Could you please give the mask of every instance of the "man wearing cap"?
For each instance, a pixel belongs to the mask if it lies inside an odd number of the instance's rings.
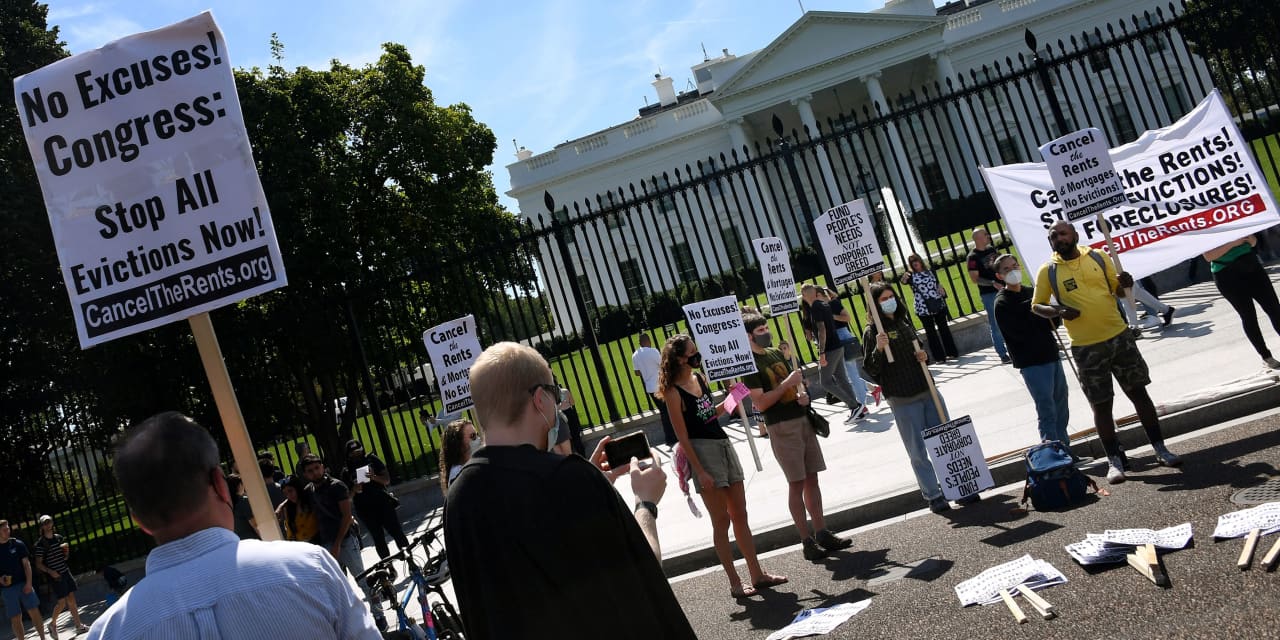
[[[11,529],[8,521],[0,519],[0,594],[6,614],[10,619],[15,638],[25,638],[25,633],[22,618],[23,609],[30,616],[41,640],[45,638],[43,619],[39,610],[39,598],[34,592],[32,580],[33,575],[27,547],[21,540],[11,537]]]
[[[40,536],[35,544],[35,569],[49,577],[54,595],[57,599],[50,616],[49,631],[54,640],[58,640],[57,621],[63,609],[69,610],[77,634],[88,631],[88,627],[82,623],[75,595],[77,584],[68,566],[69,545],[60,534],[55,533],[53,518],[48,515],[43,515],[39,518]]]
[[[388,532],[396,542],[398,549],[404,549],[410,546],[399,519],[397,509],[399,502],[387,489],[391,481],[388,469],[384,462],[374,454],[367,454],[359,441],[352,439],[346,445],[347,463],[341,479],[351,489],[355,513],[372,538],[380,558],[386,558],[391,554],[385,537]]]

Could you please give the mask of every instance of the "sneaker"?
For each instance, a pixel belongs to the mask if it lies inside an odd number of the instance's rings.
[[[81,623],[76,625],[76,630],[77,634],[82,633],[87,633],[90,629],[86,624]]]
[[[849,415],[844,424],[853,424],[857,422],[867,415],[868,410],[866,409],[865,405],[858,405],[852,410],[851,410]]]
[[[803,557],[807,560],[813,562],[819,561],[828,555],[828,551],[819,545],[813,537],[809,537],[802,542],[803,552]]]
[[[1182,463],[1181,458],[1171,452],[1161,444],[1159,447],[1154,447],[1157,460],[1161,465],[1171,467],[1179,467]]]
[[[854,542],[848,538],[843,538],[831,533],[828,529],[822,529],[815,534],[814,538],[820,546],[829,551],[833,551],[850,547]]]
[[[951,507],[947,500],[942,496],[929,500],[929,508],[934,513],[941,513],[949,511]]]
[[[1113,485],[1125,482],[1126,478],[1123,469],[1123,464],[1119,456],[1108,456],[1109,468],[1106,477],[1108,483]]]
[[[47,629],[50,636],[55,640],[59,640],[59,638],[55,621],[49,621],[47,624]]]
[[[958,505],[967,505],[974,504],[981,501],[981,497],[979,493],[975,493],[963,497],[956,501]]]
[[[875,401],[875,405],[878,407],[881,403],[882,397],[882,389],[879,385],[875,385],[872,391],[872,395]]]
[[[1007,356],[1001,356],[1000,359],[1002,364],[1009,364],[1011,363],[1011,359],[1010,357],[1006,355]]]
[[[1280,361],[1273,357],[1269,357],[1263,360],[1266,366],[1272,369],[1280,369]]]
[[[1166,327],[1170,325],[1175,312],[1175,308],[1171,306],[1162,314],[1162,326]]]

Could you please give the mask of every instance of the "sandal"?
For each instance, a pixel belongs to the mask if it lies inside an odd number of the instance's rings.
[[[737,589],[731,588],[731,596],[736,599],[748,598],[757,594],[755,586],[744,586],[740,585]]]
[[[766,589],[785,584],[789,582],[788,577],[767,575],[760,580],[753,583],[753,588],[757,590]]]

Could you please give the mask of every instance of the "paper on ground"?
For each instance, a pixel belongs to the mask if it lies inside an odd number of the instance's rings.
[[[1114,563],[1124,562],[1126,555],[1139,545],[1152,544],[1161,549],[1184,549],[1193,537],[1191,523],[1182,524],[1160,530],[1141,529],[1108,530],[1101,534],[1087,534],[1085,540],[1068,545],[1064,548],[1072,558],[1082,565]]]
[[[1217,526],[1213,534],[1213,538],[1236,538],[1246,536],[1254,529],[1259,529],[1262,536],[1280,531],[1280,502],[1271,502],[1254,507],[1222,515],[1219,517]]]
[[[827,634],[864,609],[871,603],[871,598],[852,603],[843,603],[829,608],[805,610],[801,612],[792,623],[768,636],[766,640],[785,640],[816,635]]]
[[[973,578],[960,583],[954,588],[963,607],[975,604],[990,604],[1001,601],[1000,591],[1006,589],[1011,590],[1019,584],[1025,584],[1029,589],[1037,590],[1067,582],[1067,578],[1048,562],[1026,555],[1018,559],[989,568]]]

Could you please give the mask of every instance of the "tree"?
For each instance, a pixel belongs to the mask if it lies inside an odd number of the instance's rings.
[[[1248,0],[1186,0],[1186,15],[1190,18],[1179,24],[1179,29],[1193,52],[1205,59],[1218,85],[1224,89],[1227,101],[1240,113],[1265,108],[1277,101],[1277,74],[1280,69],[1273,44],[1280,38],[1280,3]]]

